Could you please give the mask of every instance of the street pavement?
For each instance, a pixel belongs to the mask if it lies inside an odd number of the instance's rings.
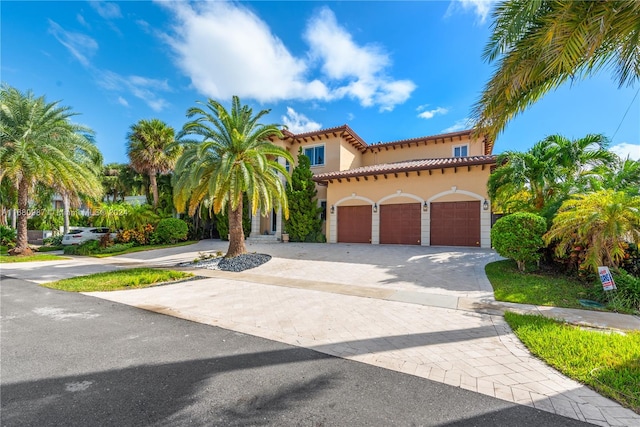
[[[229,330],[166,316],[89,296],[46,289],[27,281],[1,276],[1,344],[0,389],[2,426],[230,426],[238,425],[355,426],[419,425],[434,426],[578,426],[586,423],[430,380],[336,357]]]
[[[627,315],[496,303],[483,266],[499,258],[494,252],[486,249],[413,247],[392,245],[260,244],[248,242],[249,252],[268,253],[274,257],[268,263],[242,273],[232,273],[198,269],[193,272],[204,277],[200,280],[136,290],[96,293],[89,295],[154,312],[298,347],[387,370],[478,394],[574,419],[604,426],[640,426],[640,416],[584,386],[567,378],[531,355],[515,336],[501,316],[505,309],[562,318],[573,323],[622,329],[640,329],[640,319]],[[66,261],[2,265],[3,274],[40,283],[95,272],[140,266],[175,267],[178,262],[190,261],[204,252],[225,251],[226,242],[203,241],[195,245],[129,254],[105,259],[79,257]],[[436,417],[435,425],[447,423]],[[405,418],[399,425],[410,424]],[[421,420],[417,425],[430,424]]]

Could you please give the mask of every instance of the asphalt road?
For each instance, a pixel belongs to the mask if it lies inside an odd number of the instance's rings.
[[[0,276],[1,302],[0,341],[0,397],[2,426],[231,426],[239,425],[354,426],[424,425],[431,426],[577,426],[584,423],[443,384],[235,332],[161,315],[87,296],[45,289],[30,282]]]

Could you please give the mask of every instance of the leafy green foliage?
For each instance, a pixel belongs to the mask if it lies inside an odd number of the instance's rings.
[[[588,385],[600,393],[614,399],[636,411],[640,410],[640,331],[627,331],[624,335],[615,333],[604,333],[600,331],[585,330],[550,319],[539,316],[523,315],[507,312],[504,317],[514,332],[532,353],[567,376]]]
[[[624,258],[628,239],[637,244],[640,240],[640,196],[633,197],[624,192],[609,190],[603,190],[592,193],[575,195],[572,199],[565,201],[553,221],[552,227],[544,237],[547,244],[557,241],[556,254],[560,256],[565,254],[577,246],[585,248],[585,254],[582,267],[596,272],[597,266],[617,266]]]
[[[0,245],[7,246],[7,245],[15,243],[16,237],[16,230],[10,227],[2,225],[0,225]]]
[[[510,120],[543,97],[548,92],[568,81],[598,73],[603,68],[611,68],[620,85],[631,84],[640,79],[640,53],[637,48],[640,37],[640,28],[637,23],[640,15],[640,1],[586,1],[514,0],[499,2],[493,13],[493,32],[482,56],[489,62],[496,62],[496,70],[484,89],[480,99],[474,107],[473,118],[479,133],[494,141]]]
[[[174,243],[186,240],[188,232],[188,225],[183,220],[175,218],[167,218],[160,220],[150,239],[152,244]]]
[[[526,262],[535,262],[539,260],[541,256],[540,250],[545,246],[542,237],[546,230],[546,221],[540,216],[530,213],[521,212],[508,215],[499,219],[495,224],[491,231],[491,237],[493,246],[498,253],[502,256],[513,259],[516,261],[520,270],[524,271]]]
[[[613,273],[615,283],[617,289],[613,291],[603,291],[601,286],[599,286],[602,293],[607,293],[605,298],[609,300],[612,308],[635,311],[636,313],[640,312],[640,278],[627,273],[625,270],[620,269],[619,271]]]
[[[96,240],[90,240],[78,245],[69,245],[65,246],[64,250],[64,254],[69,255],[90,255],[96,253],[100,251],[100,242]]]
[[[314,242],[322,232],[322,221],[320,217],[322,209],[317,203],[316,198],[317,192],[315,183],[312,179],[313,174],[311,170],[309,158],[302,151],[301,147],[298,154],[298,165],[293,169],[291,181],[291,186],[287,188],[286,193],[289,204],[289,217],[285,222],[284,231],[289,234],[290,241],[295,242]]]

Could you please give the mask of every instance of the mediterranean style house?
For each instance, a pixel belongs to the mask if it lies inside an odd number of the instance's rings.
[[[486,188],[490,171],[497,159],[491,155],[493,143],[484,138],[474,138],[471,130],[369,145],[347,125],[338,127],[299,134],[284,131],[284,137],[272,142],[287,149],[296,159],[299,148],[310,158],[318,193],[318,203],[324,207],[324,230],[328,242],[387,244],[465,246],[490,247],[491,210]],[[250,239],[281,239],[283,222],[280,213],[275,211],[264,215],[257,215],[253,218]]]

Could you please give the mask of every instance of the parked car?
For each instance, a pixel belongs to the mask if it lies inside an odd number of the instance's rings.
[[[63,235],[62,245],[75,245],[83,243],[90,240],[100,240],[105,234],[109,234],[109,228],[105,227],[79,227],[71,229],[67,234]],[[111,239],[114,239],[116,237],[116,233],[111,233]]]

